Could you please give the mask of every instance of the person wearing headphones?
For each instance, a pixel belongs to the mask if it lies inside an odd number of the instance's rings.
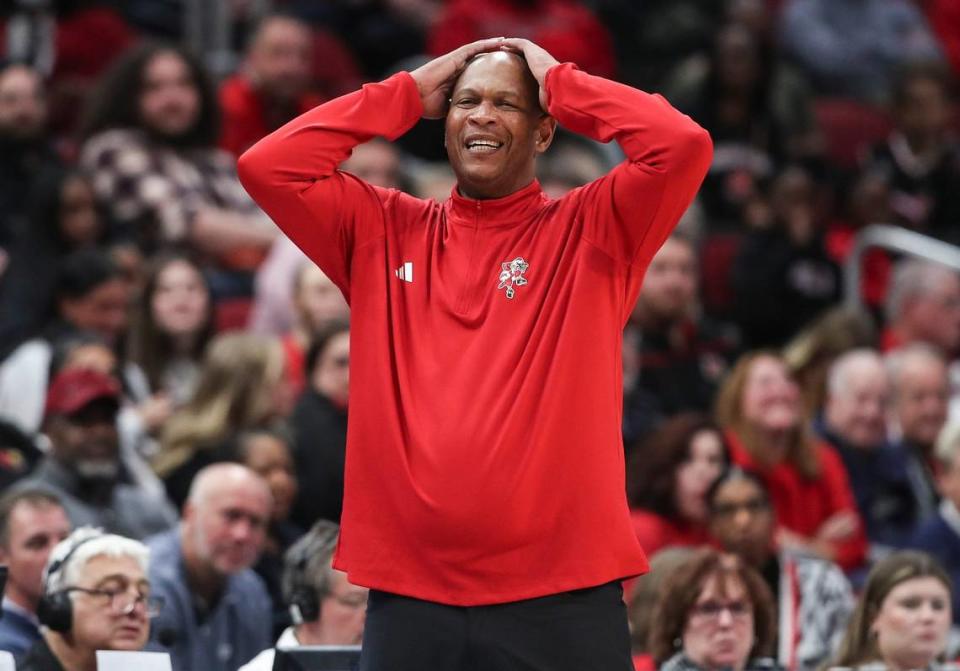
[[[149,554],[147,547],[138,541],[87,527],[80,527],[53,549],[44,572],[43,592],[36,613],[42,626],[42,636],[17,663],[19,671],[97,671],[96,650],[140,651],[148,641],[151,620],[162,608],[162,600],[150,594],[150,584],[147,577]]]
[[[294,624],[281,634],[275,648],[264,650],[238,671],[272,671],[276,648],[291,648],[303,645],[356,645],[361,643],[365,620],[368,589],[350,584],[345,573],[332,568],[332,559],[339,534],[339,525],[326,520],[320,520],[286,552],[284,563],[283,585],[284,599],[289,604]]]

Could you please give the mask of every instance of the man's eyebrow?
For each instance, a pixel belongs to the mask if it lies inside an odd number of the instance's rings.
[[[503,89],[492,92],[493,97],[502,98],[510,97],[521,98],[519,91],[509,89]],[[454,91],[453,95],[457,96],[468,95],[476,96],[480,94],[474,89],[468,87]]]
[[[139,586],[149,586],[149,582],[145,577],[135,581],[131,581],[127,575],[120,573],[106,575],[95,584],[97,589],[98,588],[109,582],[118,582],[129,583],[133,582]]]

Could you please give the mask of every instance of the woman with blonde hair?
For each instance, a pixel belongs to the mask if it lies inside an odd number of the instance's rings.
[[[759,350],[742,356],[719,390],[716,405],[716,417],[729,444],[733,463],[760,476],[770,492],[778,526],[776,537],[780,550],[794,550],[834,561],[848,571],[862,564],[866,548],[865,534],[842,462],[833,450],[813,437],[804,415],[798,386],[790,375],[782,358],[773,351]]]
[[[879,665],[892,671],[935,668],[944,655],[951,622],[951,582],[942,567],[930,555],[915,551],[901,551],[890,555],[876,564],[870,572],[862,596],[851,619],[837,655],[830,666],[850,668]]]
[[[243,332],[231,332],[216,337],[208,347],[192,397],[167,423],[162,434],[160,451],[153,464],[157,474],[164,480],[170,499],[180,507],[185,500],[193,477],[204,466],[217,461],[236,460],[232,440],[243,431],[269,424],[272,420],[289,413],[292,400],[286,390],[283,352],[278,340]]]

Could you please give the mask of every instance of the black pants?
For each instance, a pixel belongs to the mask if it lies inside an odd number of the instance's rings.
[[[628,627],[620,582],[613,582],[601,586],[516,602],[488,606],[454,607],[374,590],[370,591],[360,667],[363,671],[632,671]]]

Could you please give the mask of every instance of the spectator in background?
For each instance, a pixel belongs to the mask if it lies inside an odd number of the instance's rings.
[[[267,484],[251,470],[237,464],[215,464],[200,471],[192,483],[180,526],[149,540],[153,560],[150,577],[154,592],[165,599],[166,605],[155,624],[157,648],[170,653],[175,671],[235,671],[269,645],[271,640],[271,608],[268,594],[261,580],[251,568],[261,552],[271,508],[271,495]]]
[[[30,476],[16,487],[38,487],[54,493],[60,500],[74,526],[90,525],[133,538],[141,539],[169,528],[176,522],[176,513],[165,499],[130,482],[119,453],[119,440],[116,422],[120,399],[120,385],[116,379],[93,369],[67,368],[59,373],[51,383],[45,410],[44,431],[50,442],[49,453]]]
[[[930,556],[920,552],[900,551],[873,566],[838,653],[828,666],[855,669],[879,665],[885,668],[914,669],[937,668],[933,665],[945,652],[951,619],[951,583],[943,568]]]
[[[239,671],[272,671],[276,648],[290,648],[306,645],[357,645],[361,643],[365,619],[368,589],[350,584],[345,573],[332,568],[333,555],[339,536],[339,527],[331,522],[323,520],[316,523],[313,528],[286,552],[283,579],[285,600],[294,612],[294,626],[287,628],[280,636],[274,648],[266,649]]]
[[[934,513],[939,501],[935,482],[937,469],[934,454],[935,442],[946,421],[949,398],[949,381],[945,359],[934,347],[921,343],[915,343],[887,355],[886,361],[892,393],[891,422],[899,436],[896,445],[904,454],[906,461],[906,473],[918,504],[919,519],[928,518]]]
[[[740,220],[742,208],[759,195],[785,162],[814,158],[819,150],[819,135],[812,108],[810,92],[802,81],[779,64],[774,49],[744,23],[730,22],[717,30],[707,63],[701,64],[698,59],[682,65],[666,86],[667,98],[709,130],[715,143],[714,160],[699,196],[714,227],[735,225]]]
[[[88,331],[99,336],[111,347],[115,347],[126,332],[130,299],[130,289],[120,269],[105,252],[95,249],[82,249],[70,254],[59,269],[55,302],[57,315],[42,331],[40,336],[25,342],[10,354],[0,367],[0,416],[14,423],[29,436],[35,434],[40,428],[49,379],[53,343],[78,331]]]
[[[781,24],[781,38],[786,53],[802,67],[822,94],[854,97],[871,102],[883,102],[889,99],[895,69],[900,65],[914,61],[940,59],[940,50],[920,10],[908,0],[789,0],[784,7]]]
[[[256,298],[250,325],[257,332],[272,335],[282,335],[296,328],[296,309],[293,303],[297,271],[305,264],[314,264],[287,236],[280,236],[274,243],[269,254],[257,274],[255,283]],[[402,168],[401,155],[397,146],[379,138],[375,138],[354,148],[350,157],[343,162],[340,168],[376,186],[408,191],[408,179]],[[329,297],[330,302],[334,302],[335,298]]]
[[[789,370],[800,386],[805,408],[805,415],[812,417],[818,413],[826,401],[828,372],[835,359],[847,351],[857,348],[876,347],[878,338],[877,329],[870,315],[862,310],[838,306],[825,312],[807,327],[795,335],[784,348],[783,356]]]
[[[332,322],[313,341],[306,357],[307,387],[297,401],[291,419],[295,440],[294,458],[300,493],[295,503],[292,520],[302,528],[310,528],[319,518],[339,522],[342,510],[347,422],[347,407],[349,395],[350,331],[347,322]]]
[[[937,512],[918,527],[910,543],[911,547],[928,553],[939,561],[955,585],[960,581],[960,458],[960,424],[954,423],[945,426],[938,437],[935,449],[935,457],[939,466],[937,480],[938,490],[942,498]],[[960,624],[960,594],[954,592],[952,602],[953,621]]]
[[[660,614],[655,610],[664,586],[675,571],[686,563],[698,549],[687,546],[677,546],[664,549],[649,557],[649,571],[636,579],[628,594],[625,589],[632,646],[633,660],[636,671],[652,671],[655,667],[650,652],[650,632],[654,622]]]
[[[718,671],[731,668],[742,671],[760,666],[760,659],[769,656],[772,649],[776,630],[776,619],[770,591],[756,571],[737,558],[723,555],[712,549],[701,549],[672,573],[661,591],[655,612],[659,614],[653,625],[650,642],[651,652],[661,671]]]
[[[643,550],[649,556],[664,548],[675,546],[699,546],[709,541],[706,525],[706,490],[729,462],[728,451],[719,430],[706,416],[685,412],[668,419],[647,439],[633,451],[628,468],[627,490],[634,527]]]
[[[960,243],[960,148],[951,131],[954,114],[952,83],[949,71],[939,64],[912,65],[901,73],[893,89],[892,104],[897,127],[884,143],[872,148],[864,164],[864,169],[884,176],[889,185],[889,204],[895,223],[955,244]]]
[[[290,623],[290,616],[282,591],[283,556],[289,547],[303,535],[303,529],[292,523],[289,518],[297,492],[297,481],[291,451],[292,437],[284,424],[246,431],[236,439],[237,461],[257,474],[267,483],[272,495],[272,507],[261,555],[254,569],[263,581],[273,604],[273,631],[276,636]]]
[[[888,293],[886,307],[886,328],[882,336],[882,349],[891,350],[915,342],[927,343],[939,349],[944,356],[951,357],[960,352],[960,274],[942,265],[917,259],[906,259],[897,264]]]
[[[777,661],[785,669],[813,671],[829,658],[839,643],[843,629],[856,603],[851,587],[842,571],[836,564],[800,554],[776,551],[775,530],[776,526],[768,492],[762,480],[755,474],[735,468],[728,471],[714,482],[707,495],[710,531],[722,550],[733,554],[763,577],[776,601],[778,629],[776,655]]]
[[[286,375],[293,393],[299,395],[305,387],[306,377],[305,357],[311,343],[331,322],[347,320],[349,316],[349,308],[340,290],[321,269],[309,260],[305,260],[295,275],[294,282],[293,302],[296,319],[293,329],[283,336],[281,340],[285,357]]]
[[[96,195],[118,223],[129,228],[148,252],[170,244],[186,245],[210,261],[215,295],[240,296],[250,292],[250,274],[276,236],[276,229],[252,201],[237,180],[234,158],[215,147],[219,123],[216,97],[199,62],[183,48],[170,45],[149,44],[137,48],[115,64],[89,102],[82,129],[81,165],[92,174]]]
[[[429,31],[427,39],[427,52],[434,56],[445,54],[465,44],[487,37],[506,33],[523,36],[539,45],[561,62],[573,62],[590,74],[613,79],[616,73],[616,61],[611,37],[607,29],[594,15],[585,3],[575,0],[453,0],[444,5]]]
[[[10,261],[5,272],[0,274],[0,356],[7,353],[15,346],[38,333],[55,315],[54,297],[61,265],[70,252],[103,244],[107,235],[107,225],[95,205],[94,195],[89,181],[80,172],[49,166],[45,171],[32,173],[25,206],[25,218],[9,248]]]
[[[38,613],[43,628],[43,637],[16,663],[19,671],[57,671],[90,670],[97,668],[96,651],[101,650],[140,651],[148,641],[151,620],[163,606],[163,601],[152,595],[148,576],[150,553],[141,542],[87,527],[75,531],[53,549],[44,572],[43,598]]]
[[[816,184],[806,170],[796,166],[783,170],[772,183],[768,203],[763,196],[752,205],[746,219],[750,228],[733,264],[731,282],[735,296],[735,313],[745,344],[751,347],[780,346],[837,302],[841,295],[841,279],[839,267],[828,255],[824,242],[824,220],[818,204]]]
[[[871,545],[871,556],[875,559],[892,548],[904,547],[920,518],[921,502],[916,500],[908,475],[908,456],[888,442],[886,432],[887,411],[890,400],[890,388],[883,360],[873,349],[854,349],[840,356],[830,368],[827,384],[827,398],[822,414],[815,423],[816,431],[841,456]]]
[[[697,315],[698,271],[696,250],[692,240],[675,232],[662,246],[648,266],[625,338],[625,346],[636,346],[636,367],[634,388],[625,390],[625,441],[631,443],[652,427],[658,419],[684,411],[709,412],[720,379],[729,367],[737,342],[729,329]],[[654,408],[650,409],[642,400],[650,400]]]
[[[179,253],[167,253],[154,258],[147,270],[143,292],[134,308],[127,345],[127,361],[137,366],[141,374],[134,395],[140,402],[152,398],[165,400],[171,409],[185,405],[192,395],[200,372],[201,359],[214,331],[213,301],[201,269],[190,257]],[[148,427],[151,432],[159,428],[159,424]]]
[[[321,103],[323,99],[312,93],[313,36],[310,26],[292,15],[274,14],[262,19],[250,38],[244,63],[240,72],[224,81],[220,88],[219,99],[223,117],[223,124],[219,145],[237,157],[260,139],[293,118]]]
[[[278,341],[247,333],[229,332],[216,337],[208,347],[194,392],[189,401],[177,411],[163,427],[160,450],[153,463],[156,472],[164,481],[170,499],[179,507],[183,505],[194,477],[203,467],[215,462],[235,459],[236,451],[234,441],[242,431],[268,424],[278,417],[288,414],[291,404],[283,375],[283,353]]]
[[[758,351],[742,356],[718,393],[716,409],[717,421],[724,430],[734,463],[743,468],[757,471],[770,492],[778,526],[777,537],[778,549],[801,552],[834,561],[846,570],[851,570],[863,563],[866,547],[866,538],[842,461],[832,449],[813,438],[807,428],[796,383],[789,375],[782,359],[770,352]]]
[[[47,137],[46,126],[48,111],[43,81],[40,74],[28,65],[8,63],[0,65],[0,249],[9,253],[16,231],[22,227],[27,203],[25,198],[31,191],[31,185],[37,173],[52,166],[59,166],[60,161]]]
[[[44,490],[27,488],[14,492],[7,492],[0,500],[0,563],[8,568],[8,575],[3,597],[2,616],[0,620],[0,649],[18,655],[25,653],[41,636],[36,611],[43,589],[43,571],[53,547],[69,535],[71,526],[59,499]]]

